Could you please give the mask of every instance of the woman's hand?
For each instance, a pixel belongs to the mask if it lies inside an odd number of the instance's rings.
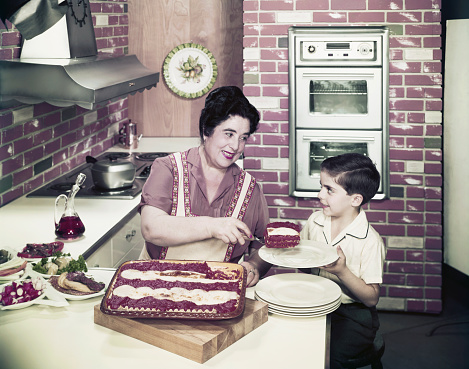
[[[244,236],[251,237],[251,232],[247,225],[243,222],[235,218],[231,217],[221,217],[219,218],[211,218],[207,225],[210,235],[214,238],[221,239],[225,244],[234,243],[239,243],[242,245],[244,245],[246,241]]]
[[[247,273],[247,287],[251,287],[255,285],[256,285],[259,280],[260,276],[259,271],[254,265],[248,262],[243,262],[239,265],[245,266]]]

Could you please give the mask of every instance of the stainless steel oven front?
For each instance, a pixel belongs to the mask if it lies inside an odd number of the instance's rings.
[[[310,130],[303,129],[297,130],[296,139],[296,144],[298,157],[297,166],[297,177],[296,190],[308,193],[313,189],[320,189],[320,165],[322,161],[330,157],[350,152],[357,152],[370,157],[374,161],[379,172],[382,173],[383,169],[383,165],[381,157],[382,147],[382,142],[380,132],[374,131],[340,130],[336,131],[322,130]],[[379,191],[382,191],[381,186]]]
[[[319,165],[325,158],[348,152],[358,152],[368,156],[374,161],[381,175],[382,179],[376,199],[381,199],[389,196],[388,133],[388,31],[386,27],[289,27],[289,109],[290,131],[290,174],[289,179],[290,195],[298,197],[316,197],[320,189],[319,176]]]

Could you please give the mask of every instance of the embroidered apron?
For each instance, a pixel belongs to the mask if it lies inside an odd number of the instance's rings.
[[[189,260],[224,261],[230,261],[235,245],[234,243],[226,244],[221,240],[214,238],[193,242],[177,246],[165,247],[160,251],[160,259]],[[173,185],[173,200],[171,214],[173,216],[193,217],[198,215],[192,214],[191,209],[189,183],[189,174],[187,160],[187,152],[181,152],[170,155],[171,162],[174,170]],[[225,217],[234,217],[241,220],[243,219],[254,189],[256,181],[250,174],[242,170],[239,179],[236,189],[232,198]]]

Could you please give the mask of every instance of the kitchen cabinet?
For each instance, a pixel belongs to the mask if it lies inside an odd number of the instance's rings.
[[[140,228],[140,214],[136,213],[130,220],[125,222],[123,226],[117,225],[118,230],[111,233],[115,233],[92,254],[86,259],[86,261],[89,267],[116,268],[125,261],[138,259],[139,256],[144,244],[144,240]]]
[[[206,47],[214,56],[218,69],[218,76],[213,88],[228,85],[243,86],[243,0],[128,0],[129,26],[129,53],[136,55],[141,63],[151,70],[162,71],[164,60],[172,49],[183,43],[195,43]],[[138,134],[142,133],[144,137],[182,137],[199,136],[198,123],[201,110],[204,105],[206,95],[193,99],[188,99],[178,96],[169,89],[164,81],[163,74],[161,73],[161,83],[157,87],[129,97],[129,118],[138,125]]]

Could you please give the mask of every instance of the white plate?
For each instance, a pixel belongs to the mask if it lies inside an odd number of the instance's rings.
[[[292,248],[268,248],[264,246],[259,249],[259,256],[264,260],[272,264],[279,266],[295,268],[310,268],[322,266],[332,263],[338,259],[338,255],[336,249],[324,243],[310,240],[301,240],[299,244]]]
[[[92,298],[100,296],[104,294],[116,270],[117,269],[111,268],[88,268],[88,272],[85,273],[86,276],[92,277],[95,281],[100,282],[105,282],[105,288],[100,291],[96,293],[85,295],[78,296],[76,295],[66,294],[56,290],[59,294],[68,300],[83,300]]]
[[[267,303],[269,307],[275,310],[291,313],[307,314],[308,313],[316,313],[328,310],[335,306],[340,305],[341,301],[341,297],[332,302],[327,304],[314,307],[306,307],[296,308],[281,306],[265,300],[255,293],[254,297],[258,300]]]
[[[270,276],[261,280],[256,286],[256,292],[259,297],[268,302],[287,307],[304,307],[311,308],[331,303],[337,300],[341,295],[341,289],[336,283],[328,279],[314,275],[299,273],[286,273]]]
[[[280,310],[277,310],[270,307],[268,307],[268,312],[279,315],[291,317],[304,317],[302,318],[311,317],[316,317],[326,315],[331,313],[337,309],[340,305],[340,303],[337,305],[332,307],[326,311],[317,312],[313,312],[304,314],[300,313],[293,313]]]
[[[35,299],[27,302],[9,305],[5,306],[1,305],[0,310],[13,310],[25,308],[30,306],[34,304],[38,301],[44,298],[45,296],[44,290],[43,290],[41,295]]]

